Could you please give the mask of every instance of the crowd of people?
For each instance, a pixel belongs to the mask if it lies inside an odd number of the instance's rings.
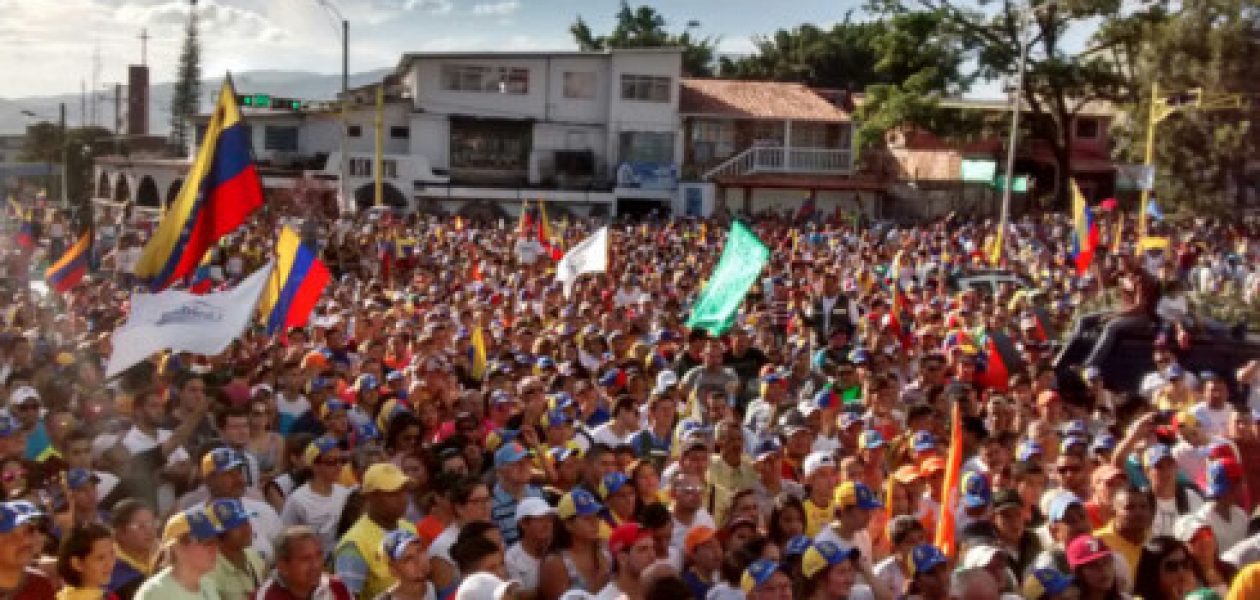
[[[1018,278],[990,289],[958,288],[963,275],[989,268],[993,224],[951,217],[906,228],[824,217],[762,216],[745,221],[773,254],[727,331],[686,328],[687,315],[720,255],[727,227],[716,221],[656,218],[611,224],[609,272],[582,276],[569,296],[555,280],[555,256],[600,226],[589,219],[559,219],[548,241],[504,223],[372,212],[368,215],[298,224],[334,276],[307,324],[270,336],[253,326],[219,357],[164,353],[105,381],[112,331],[125,320],[144,231],[115,220],[98,225],[93,273],[65,295],[34,291],[26,281],[72,240],[71,226],[37,227],[32,250],[9,245],[0,346],[0,597],[11,599],[516,599],[895,600],[1260,598],[1260,526],[1248,457],[1260,444],[1260,362],[1191,373],[1183,366],[1202,340],[1239,333],[1194,308],[1199,299],[1238,298],[1247,307],[1260,289],[1260,236],[1246,227],[1205,221],[1185,224],[1164,251],[1137,254],[1134,232],[1105,215],[1104,244],[1087,273],[1072,261],[1069,221],[1057,213],[1012,222],[999,266]],[[229,287],[268,261],[282,217],[266,212],[216,246],[205,266],[216,287]],[[1110,387],[1106,357],[1116,346],[1111,324],[1140,321],[1154,331],[1152,369],[1134,390]],[[1106,332],[1087,361],[1066,371],[1051,364],[1056,347],[1091,307],[1109,307],[1093,319]],[[989,340],[1010,339],[1017,355],[1004,357],[1000,378]],[[1085,382],[1079,389],[1059,385],[1066,376]]]

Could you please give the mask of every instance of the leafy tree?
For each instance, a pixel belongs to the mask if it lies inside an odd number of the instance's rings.
[[[66,167],[67,199],[73,204],[85,203],[91,197],[93,181],[92,166],[95,157],[110,153],[111,147],[108,141],[112,139],[111,131],[102,127],[69,128],[63,135],[59,125],[49,122],[41,122],[28,127],[21,152],[22,160],[59,165],[62,161],[64,148]],[[52,189],[47,190],[50,198],[60,198],[60,190],[55,183]]]
[[[1071,53],[1067,48],[1068,30],[1123,17],[1121,0],[1030,0],[1030,4],[1020,2],[985,0],[974,2],[959,0],[873,0],[871,7],[876,13],[896,18],[923,12],[933,13],[940,23],[933,34],[943,39],[958,40],[955,49],[965,61],[973,61],[976,66],[975,77],[986,80],[1014,80],[1021,49],[1027,46],[1026,72],[1020,89],[1015,91],[1030,112],[1029,125],[1034,136],[1046,142],[1056,161],[1058,204],[1065,205],[1072,162],[1072,128],[1076,116],[1091,101],[1114,98],[1123,90],[1125,79],[1115,62],[1096,52]],[[903,101],[911,114],[919,107]]]
[[[1182,205],[1197,211],[1242,206],[1248,185],[1246,162],[1260,151],[1260,133],[1254,124],[1260,115],[1256,107],[1241,103],[1235,106],[1195,107],[1195,100],[1239,94],[1254,99],[1260,90],[1260,36],[1260,6],[1245,0],[1190,0],[1171,6],[1160,4],[1103,28],[1101,49],[1116,54],[1118,63],[1126,65],[1127,89],[1121,99],[1132,117],[1120,123],[1114,131],[1118,155],[1127,162],[1143,162],[1152,88],[1158,83],[1162,95],[1179,94],[1183,109],[1157,126],[1155,138],[1156,192],[1162,203]],[[1201,97],[1183,93],[1196,88],[1202,89]]]
[[[201,78],[200,59],[200,51],[197,25],[196,0],[189,0],[191,8],[184,41],[180,54],[177,80],[173,90],[171,110],[172,142],[178,155],[182,156],[188,149],[190,120],[198,112],[200,104],[200,82]]]
[[[570,32],[582,52],[623,48],[682,47],[683,74],[692,77],[702,77],[711,76],[713,71],[711,66],[718,38],[710,37],[697,38],[691,35],[690,30],[692,23],[688,23],[688,30],[676,35],[666,30],[667,20],[650,6],[642,5],[632,9],[626,1],[622,0],[616,19],[616,25],[609,35],[596,36],[580,15],[570,27]]]

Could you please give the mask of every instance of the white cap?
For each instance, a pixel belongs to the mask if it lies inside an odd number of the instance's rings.
[[[548,505],[545,500],[535,497],[528,497],[520,502],[517,506],[515,516],[518,522],[525,518],[540,517],[555,514],[555,509]]]
[[[1174,529],[1174,535],[1176,539],[1184,543],[1189,543],[1199,531],[1210,526],[1202,517],[1194,514],[1188,514],[1182,516],[1176,521]]]
[[[1003,552],[995,546],[985,545],[981,545],[970,548],[964,556],[958,568],[960,569],[985,568],[998,556]]]
[[[455,600],[501,600],[508,597],[509,592],[516,583],[512,581],[505,581],[492,574],[481,572],[466,577],[459,586],[455,594]]]
[[[29,399],[34,399],[38,401],[40,398],[39,393],[31,386],[24,385],[17,388],[10,394],[9,403],[12,406],[17,406]]]
[[[662,370],[657,376],[655,390],[664,390],[673,385],[678,384],[678,376],[673,370]]]
[[[836,467],[836,461],[830,452],[816,451],[809,454],[804,460],[803,467],[805,477],[810,477],[821,468],[826,467]]]

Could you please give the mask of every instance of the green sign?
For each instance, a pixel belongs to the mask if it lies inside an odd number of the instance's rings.
[[[961,162],[961,180],[965,182],[992,182],[996,174],[997,165],[995,160],[972,159],[963,159]]]
[[[251,95],[243,95],[241,102],[242,106],[257,108],[270,108],[272,100],[271,96],[267,94],[253,94]]]
[[[1027,176],[1015,176],[1012,180],[1012,192],[1017,193],[1027,193],[1029,189],[1029,184],[1030,178]],[[1006,180],[1004,174],[994,177],[992,185],[999,190],[1004,189]]]

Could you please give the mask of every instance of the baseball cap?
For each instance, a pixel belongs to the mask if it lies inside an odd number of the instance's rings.
[[[652,536],[652,531],[639,525],[637,522],[629,522],[618,526],[613,529],[609,537],[609,551],[614,555],[629,548],[642,539],[649,538]]]
[[[1118,443],[1115,436],[1109,433],[1100,433],[1094,440],[1090,448],[1091,451],[1096,453],[1113,451]]]
[[[1108,558],[1113,554],[1104,542],[1091,535],[1085,534],[1075,538],[1067,545],[1066,554],[1069,565],[1074,569],[1101,559]]]
[[[767,583],[780,568],[780,566],[777,562],[763,558],[755,561],[748,566],[743,573],[740,580],[740,589],[746,594],[750,593],[758,587]]]
[[[982,544],[969,548],[963,556],[957,568],[962,570],[987,567],[997,557],[1004,555],[1004,552],[999,548],[990,544]]]
[[[780,452],[781,446],[773,439],[763,439],[754,447],[753,456],[755,461],[759,461]]]
[[[29,503],[17,501],[11,501],[9,502],[0,502],[0,534],[7,533],[22,525],[34,521],[44,515],[36,509],[33,510]]]
[[[513,441],[502,446],[495,452],[494,461],[495,468],[501,468],[518,462],[526,458],[530,455],[530,451],[518,442]]]
[[[803,465],[804,477],[810,477],[823,467],[836,467],[836,463],[834,458],[830,452],[816,451],[809,454],[805,459]]]
[[[712,540],[716,539],[717,532],[711,527],[701,525],[692,528],[687,533],[684,539],[684,556],[691,556],[697,547]]]
[[[364,474],[362,488],[363,493],[382,492],[394,492],[413,483],[395,464],[388,462],[372,464]]]
[[[839,397],[829,385],[815,394],[813,398],[813,405],[819,408],[830,408],[837,405],[839,401]]]
[[[334,411],[342,411],[350,409],[350,405],[343,401],[335,399],[329,399],[321,408],[321,417],[327,419]]]
[[[933,545],[924,543],[919,545],[912,549],[911,556],[912,576],[916,574],[928,572],[940,565],[946,564],[949,561],[942,551]]]
[[[798,534],[789,539],[784,547],[783,553],[785,557],[796,556],[803,555],[812,545],[812,539],[802,534]]]
[[[837,488],[835,494],[836,509],[840,509],[852,506],[870,510],[881,508],[883,505],[869,487],[860,482],[846,481]]]
[[[1210,529],[1210,525],[1200,516],[1193,514],[1187,514],[1179,517],[1175,523],[1174,532],[1174,537],[1184,543],[1188,543],[1194,538],[1197,533],[1205,528]]]
[[[921,430],[915,433],[912,438],[912,449],[917,452],[922,452],[936,449],[936,441],[933,435],[928,431]]]
[[[1144,457],[1144,465],[1148,467],[1154,466],[1163,460],[1167,459],[1172,460],[1173,458],[1170,448],[1164,444],[1156,444],[1147,448]]]
[[[511,596],[513,589],[520,586],[514,581],[506,581],[493,574],[485,572],[478,572],[464,578],[455,592],[454,600],[502,600]]]
[[[1206,477],[1205,496],[1210,499],[1216,499],[1228,493],[1233,487],[1232,482],[1226,469],[1224,461],[1211,461],[1208,466]]]
[[[615,471],[605,475],[600,483],[598,492],[601,498],[606,500],[611,494],[615,493],[624,487],[630,482],[630,478],[624,473],[619,471]]]
[[[77,468],[67,469],[65,475],[67,487],[72,490],[80,489],[89,484],[99,483],[100,479],[94,472],[88,469]]]
[[[979,508],[988,505],[991,499],[991,489],[987,478],[983,474],[973,471],[968,473],[963,477],[962,484],[963,496],[962,500],[965,507],[970,508]]]
[[[240,499],[234,498],[216,499],[207,505],[208,511],[223,532],[232,530],[249,522],[249,515]]]
[[[555,509],[548,505],[545,500],[537,497],[527,497],[516,506],[515,517],[518,522],[526,518],[545,517],[556,513]]]
[[[557,515],[562,519],[593,515],[598,513],[603,508],[588,491],[581,489],[574,489],[560,498],[556,511]]]
[[[1070,421],[1061,429],[1060,434],[1062,438],[1074,438],[1072,437],[1088,438],[1089,434],[1088,427],[1084,421],[1079,419]]]
[[[1179,365],[1174,363],[1167,368],[1165,374],[1168,379],[1181,379],[1185,374],[1184,369]]]
[[[807,578],[813,577],[827,568],[846,560],[856,560],[860,553],[856,547],[838,544],[831,541],[822,541],[811,545],[804,553],[802,557],[801,568],[802,574]]]
[[[328,436],[322,436],[310,442],[304,453],[304,459],[309,464],[313,463],[325,454],[339,447],[340,443],[335,438]]]
[[[1053,497],[1049,505],[1049,509],[1046,514],[1051,523],[1063,521],[1068,509],[1075,505],[1083,508],[1084,505],[1078,496],[1071,492],[1062,491]]]
[[[215,538],[223,531],[216,522],[206,511],[205,507],[194,507],[175,514],[167,522],[163,530],[162,545],[166,546],[175,542],[186,535],[195,541],[204,541]]]
[[[31,401],[38,403],[40,399],[38,391],[33,386],[23,385],[15,389],[10,396],[9,403],[14,406],[21,405]]]
[[[224,447],[220,447],[206,453],[203,457],[201,463],[202,476],[206,476],[217,473],[221,473],[244,466],[245,464],[244,460],[240,453],[232,448]]]
[[[1108,464],[1104,464],[1097,467],[1093,472],[1091,476],[1091,482],[1096,485],[1104,482],[1108,482],[1117,477],[1127,477],[1123,471],[1112,465]]]
[[[1022,509],[1023,505],[1022,499],[1017,491],[1013,489],[1000,489],[992,495],[994,511],[999,511],[1004,509],[1013,507]]]
[[[911,483],[920,478],[921,474],[918,468],[911,464],[907,464],[900,467],[892,473],[892,478],[896,481],[903,484]]]
[[[1063,593],[1075,582],[1074,577],[1060,572],[1052,568],[1041,568],[1033,571],[1024,582],[1023,589],[1023,597],[1033,600],[1047,596],[1052,596]]]
[[[839,425],[841,429],[847,429],[852,426],[863,423],[865,420],[861,413],[844,409],[840,414],[838,418]]]
[[[859,446],[863,449],[875,449],[885,446],[885,440],[878,430],[869,429],[861,432],[859,439]]]
[[[1034,457],[1043,455],[1044,451],[1040,443],[1034,440],[1024,439],[1017,445],[1016,454],[1016,460],[1020,462],[1026,462],[1032,460]]]
[[[382,544],[382,553],[388,558],[393,561],[401,560],[408,546],[412,543],[421,543],[423,547],[423,540],[411,532],[403,529],[396,529],[385,535]]]

